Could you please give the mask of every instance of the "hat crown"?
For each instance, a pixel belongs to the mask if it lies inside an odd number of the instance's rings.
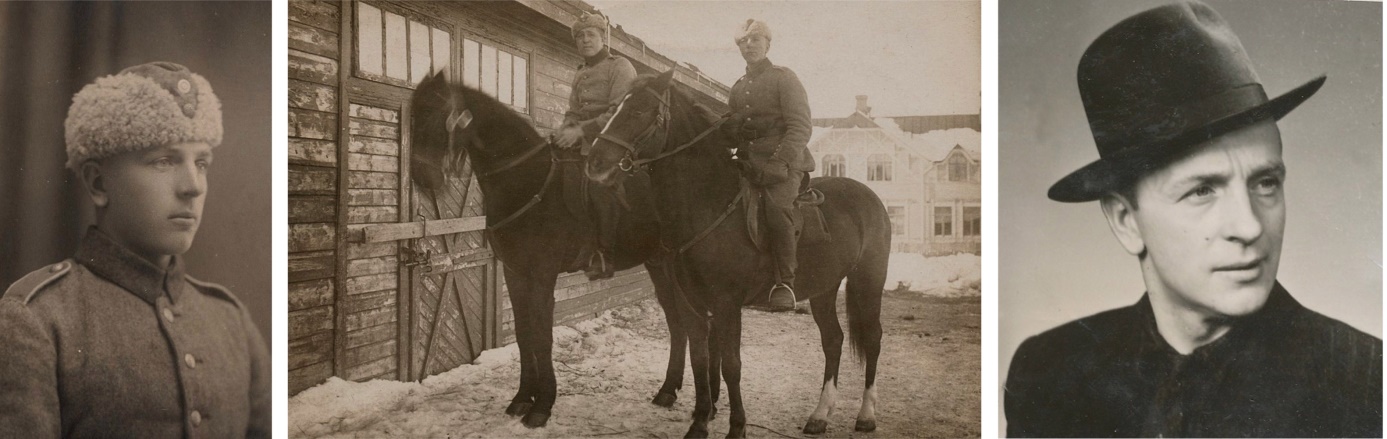
[[[589,28],[596,28],[605,32],[609,23],[607,18],[602,13],[596,13],[584,12],[571,28],[572,34],[576,36],[582,29]]]
[[[740,41],[753,35],[761,35],[771,40],[771,30],[766,22],[754,19],[747,19],[744,23],[740,24],[734,34],[734,41]]]
[[[1267,102],[1258,77],[1239,39],[1218,13],[1201,2],[1182,2],[1149,10],[1122,21],[1099,36],[1084,53],[1078,66],[1078,84],[1087,117],[1101,157],[1108,157],[1146,144],[1166,141],[1186,131]]]

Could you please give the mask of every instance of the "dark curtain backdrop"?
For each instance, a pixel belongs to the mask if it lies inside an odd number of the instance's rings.
[[[70,257],[86,227],[95,221],[90,203],[82,195],[74,174],[63,167],[66,158],[63,124],[73,94],[98,77],[113,74],[128,66],[154,61],[178,62],[208,79],[223,105],[225,140],[216,149],[202,225],[191,250],[185,256],[192,276],[228,286],[248,307],[266,339],[270,338],[271,306],[271,8],[269,2],[0,2],[0,287],[5,287],[33,269]]]

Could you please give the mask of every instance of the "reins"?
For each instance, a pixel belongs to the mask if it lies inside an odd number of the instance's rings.
[[[565,162],[575,162],[580,160],[560,158],[553,148],[548,148],[550,152],[550,165],[540,189],[530,199],[526,204],[506,217],[494,224],[487,226],[487,232],[492,233],[508,225],[533,208],[541,202],[549,187],[553,182],[560,163]],[[510,160],[502,166],[476,174],[479,179],[488,178],[512,169],[536,156],[543,150],[552,145],[552,141],[546,140],[532,147],[524,153]],[[449,115],[446,124],[449,140],[449,149],[453,147],[455,129],[466,128],[472,120],[470,109],[461,112],[455,112]]]
[[[652,94],[660,103],[656,120],[645,130],[630,142],[610,135],[604,131],[598,135],[598,138],[621,146],[628,151],[618,164],[620,169],[628,173],[645,167],[651,163],[677,154],[697,144],[710,134],[719,129],[729,118],[723,117],[689,141],[671,150],[662,152],[654,157],[646,159],[633,159],[639,150],[638,146],[644,143],[663,124],[665,129],[665,141],[668,142],[671,128],[670,117],[669,89],[659,94],[647,88],[641,89]],[[708,236],[734,212],[745,195],[739,190],[737,194],[718,218],[687,242],[675,249],[661,244],[665,251],[670,251],[675,256],[682,254]]]

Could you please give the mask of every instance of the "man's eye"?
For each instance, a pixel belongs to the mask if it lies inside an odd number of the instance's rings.
[[[1265,178],[1256,182],[1253,189],[1257,194],[1265,196],[1274,195],[1279,191],[1282,186],[1281,180],[1277,178]]]
[[[156,166],[156,167],[165,168],[173,166],[173,159],[166,157],[162,157],[155,160],[152,164]]]
[[[1205,185],[1196,188],[1189,193],[1189,197],[1198,199],[1202,198],[1206,198],[1211,196],[1215,193],[1214,189],[1210,186]]]
[[[196,165],[199,169],[204,170],[208,169],[210,166],[211,162],[206,160],[200,160],[196,162]]]

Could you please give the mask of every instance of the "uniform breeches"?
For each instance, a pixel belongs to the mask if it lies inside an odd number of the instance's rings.
[[[790,170],[790,178],[774,184],[762,186],[764,197],[764,209],[770,249],[774,257],[777,281],[789,285],[793,285],[797,263],[796,256],[796,247],[798,236],[796,229],[801,220],[794,203],[806,179],[806,172]]]

